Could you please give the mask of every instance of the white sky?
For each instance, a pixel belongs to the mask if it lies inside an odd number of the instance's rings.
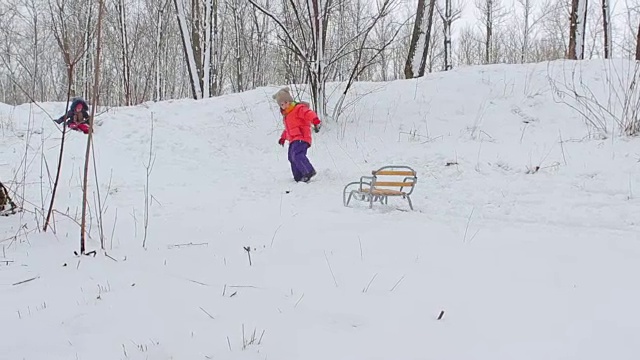
[[[456,2],[462,3],[462,13],[461,17],[454,25],[454,27],[461,28],[468,24],[472,24],[478,21],[478,11],[475,5],[476,0],[454,0],[454,6]],[[636,0],[610,0],[611,10],[612,17],[620,22],[624,18],[620,16],[626,12],[626,3],[629,2],[630,4],[636,2]],[[521,5],[515,0],[500,0],[504,7],[508,9],[517,9],[518,12]],[[589,0],[588,7],[601,9],[601,0]],[[404,0],[406,6],[414,11],[415,7],[417,4],[417,0]],[[532,0],[534,7],[538,7],[538,2],[542,2],[544,0]],[[443,5],[444,0],[436,0]],[[570,2],[570,0],[566,0],[565,1]]]
[[[639,12],[633,12],[631,29],[627,28],[628,24],[627,11],[628,6],[633,7],[634,4],[640,4],[640,0],[610,0],[613,31],[614,48],[618,45],[623,42],[624,31],[631,31],[634,37],[638,27],[639,26],[633,22],[640,21],[638,18]],[[455,40],[459,30],[468,25],[475,25],[480,26],[478,10],[475,4],[477,0],[453,0],[455,9],[456,3],[461,4],[462,12],[461,17],[453,24],[452,31]],[[499,0],[506,9],[510,9],[510,13],[521,13],[521,4],[516,0]],[[589,0],[588,5],[589,9],[594,10],[601,15],[601,0]],[[403,0],[405,8],[414,13],[417,4],[417,0]],[[536,10],[544,0],[531,0]],[[444,5],[444,0],[437,0],[440,5]],[[588,22],[587,27],[592,26],[593,24]],[[569,5],[571,0],[565,0]],[[566,31],[567,35],[569,31],[567,27]],[[616,51],[614,50],[614,57]]]

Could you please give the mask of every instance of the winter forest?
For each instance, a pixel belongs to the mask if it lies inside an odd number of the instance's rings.
[[[19,104],[31,101],[64,101],[69,94],[92,100],[98,27],[102,26],[99,103],[106,106],[135,105],[143,102],[190,97],[197,99],[244,91],[271,84],[310,84],[315,105],[324,114],[324,86],[325,82],[384,81],[414,77],[467,65],[506,63],[527,63],[558,59],[637,58],[636,42],[640,20],[640,1],[628,0],[611,3],[607,0],[370,0],[119,0],[94,1],[73,0],[1,0],[0,5],[0,103]],[[104,11],[103,21],[99,21],[101,4]]]

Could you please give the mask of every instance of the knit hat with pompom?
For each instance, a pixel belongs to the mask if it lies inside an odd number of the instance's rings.
[[[294,102],[294,100],[290,93],[290,89],[287,87],[281,88],[278,92],[273,95],[273,98],[276,102],[279,105],[283,103],[290,102]]]

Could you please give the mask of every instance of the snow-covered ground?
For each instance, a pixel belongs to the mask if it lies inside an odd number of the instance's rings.
[[[25,213],[0,218],[0,359],[269,359],[276,360],[407,359],[617,359],[640,359],[640,142],[619,136],[597,137],[577,112],[561,102],[549,79],[566,84],[575,64],[586,85],[605,102],[615,103],[606,73],[622,78],[634,63],[593,61],[474,67],[433,74],[418,80],[356,84],[343,116],[316,135],[309,155],[319,174],[310,184],[295,184],[291,178],[286,150],[276,144],[283,126],[272,96],[277,86],[199,101],[179,100],[102,110],[94,138],[98,185],[92,166],[88,251],[98,250],[97,257],[78,256],[82,174],[87,137],[75,132],[67,138],[53,228],[45,233],[37,231],[50,198],[50,177],[54,177],[61,134],[45,113],[57,118],[64,112],[64,102],[0,107],[0,179],[25,199]],[[342,204],[343,185],[387,164],[409,165],[419,171],[412,212],[402,199],[391,198],[388,205]],[[97,189],[100,193],[106,254],[100,250]],[[148,226],[145,222],[145,199],[149,204]],[[154,165],[146,177],[150,154]]]

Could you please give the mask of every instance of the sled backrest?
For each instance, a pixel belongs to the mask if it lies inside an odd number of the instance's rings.
[[[407,166],[386,166],[376,170],[372,171],[373,179],[371,187],[376,190],[391,189],[407,194],[411,194],[417,181],[417,172],[413,169]]]

